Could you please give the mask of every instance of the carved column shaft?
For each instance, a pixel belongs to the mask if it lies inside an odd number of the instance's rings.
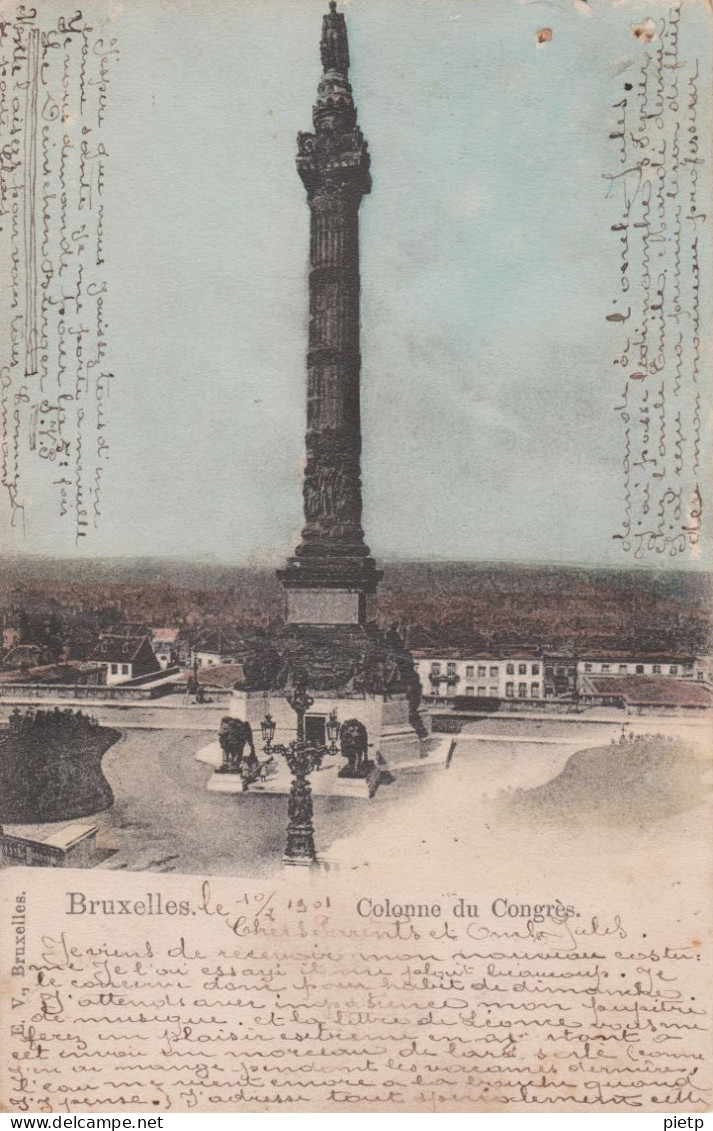
[[[307,369],[307,461],[304,486],[305,518],[302,553],[328,552],[364,556],[368,553],[363,541],[360,460],[361,450],[359,325],[360,321],[358,215],[361,194],[345,186],[330,192],[317,191],[310,201],[311,225],[310,313]]]

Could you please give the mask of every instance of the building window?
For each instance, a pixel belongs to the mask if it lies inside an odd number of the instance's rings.
[[[654,664],[652,669],[654,674],[661,674],[662,670],[661,665],[659,664]]]
[[[489,673],[491,679],[497,679],[499,674],[498,666],[492,665],[494,666],[490,666]]]
[[[453,662],[449,662],[447,665],[447,676],[452,677],[456,675],[456,664]]]
[[[566,672],[565,668],[562,666],[558,666],[556,669],[556,674],[559,676],[563,676],[567,673]]]
[[[679,669],[677,665],[671,665],[669,670],[671,675],[677,675],[679,671]]]
[[[540,673],[540,668],[539,664],[533,664],[532,667],[532,674],[535,675],[539,675]]]
[[[514,683],[508,682],[506,685],[506,697],[510,698],[514,698]]]
[[[514,675],[515,671],[515,669],[514,664],[510,663],[508,663],[506,667],[506,674],[509,675]]]
[[[584,668],[585,672],[592,672],[593,668],[592,664],[590,663],[585,663]]]
[[[118,664],[113,663],[112,665],[111,663],[111,674],[118,674]]]
[[[698,670],[696,674],[699,681],[702,681],[704,678],[704,673],[702,670]]]
[[[527,665],[522,663],[518,665],[518,674],[521,675],[525,675],[527,672]]]
[[[455,687],[450,685],[447,688],[447,697],[451,697],[455,696]]]
[[[486,695],[486,687],[484,686],[480,686],[479,684],[478,689],[478,696],[483,697]]]
[[[473,696],[474,694],[474,687],[472,686],[466,686],[465,691],[466,696]]]
[[[518,698],[527,698],[527,684],[522,682],[518,686]]]
[[[490,686],[489,691],[489,695],[492,697],[497,697],[498,695],[498,687],[496,686]]]
[[[538,682],[533,682],[531,686],[531,698],[540,698],[540,686]]]
[[[642,664],[637,664],[635,668],[636,674],[644,674],[644,665]]]
[[[475,674],[475,670],[473,665],[467,665],[466,668],[466,678],[473,678]]]
[[[478,668],[478,677],[483,679],[486,675],[486,667],[483,665],[479,665]]]
[[[619,673],[623,673],[624,674],[628,672],[628,665],[626,664],[619,664]]]
[[[431,675],[436,676],[440,675],[441,667],[440,663],[434,662],[431,665]]]
[[[609,672],[610,670],[610,665],[607,663],[602,663],[601,666],[601,670],[604,674],[604,672]]]
[[[129,665],[126,664],[122,664],[122,674],[129,674]]]

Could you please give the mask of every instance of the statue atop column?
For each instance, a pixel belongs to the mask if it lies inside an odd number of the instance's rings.
[[[336,71],[346,75],[349,68],[349,58],[347,34],[344,15],[336,11],[337,7],[336,0],[332,0],[329,4],[329,13],[323,16],[322,37],[320,47],[322,64],[324,71]]]

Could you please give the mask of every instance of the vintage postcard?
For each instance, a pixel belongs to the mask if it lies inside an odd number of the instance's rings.
[[[709,0],[93,0],[3,2],[0,12],[0,1100],[5,1114],[120,1115],[151,1128],[164,1113],[265,1112],[698,1113],[713,1103],[711,838],[713,666],[711,431],[712,9]]]

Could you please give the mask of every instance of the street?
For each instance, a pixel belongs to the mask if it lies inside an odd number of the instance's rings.
[[[380,868],[387,857],[392,872],[398,856],[406,869],[415,865],[425,874],[431,861],[449,859],[457,871],[475,856],[490,859],[490,866],[515,838],[532,858],[563,852],[570,843],[589,839],[602,851],[602,833],[594,829],[521,829],[499,819],[493,805],[504,790],[534,787],[558,775],[573,752],[606,740],[605,735],[561,724],[548,740],[528,735],[460,735],[451,767],[431,766],[427,758],[417,772],[398,772],[395,784],[382,786],[372,801],[346,798],[315,797],[314,802],[315,841],[320,857],[342,868]],[[210,731],[131,729],[105,755],[102,768],[115,796],[113,808],[92,818],[100,827],[98,842],[106,854],[98,867],[210,875],[267,875],[281,869],[287,821],[287,798],[283,795],[258,794],[222,795],[205,790],[212,768],[195,760],[195,753],[216,736]],[[632,849],[657,832],[633,827],[605,834],[609,845]],[[451,847],[440,844],[445,836]]]
[[[281,866],[287,820],[287,800],[285,796],[227,795],[208,793],[205,786],[212,772],[211,767],[195,761],[195,753],[216,735],[209,731],[142,730],[130,728],[105,756],[102,767],[116,798],[113,808],[92,818],[100,827],[99,841],[112,853],[98,866],[113,869],[165,871],[210,875],[262,875]],[[350,830],[357,810],[368,803],[341,799],[319,798],[315,800],[315,824],[318,828],[318,845]]]
[[[99,866],[114,869],[165,871],[212,875],[262,875],[281,866],[287,820],[287,797],[262,794],[221,795],[205,790],[212,768],[195,760],[195,753],[216,736],[210,731],[147,730],[130,728],[122,732],[122,738],[105,755],[102,768],[116,798],[113,808],[92,818],[100,827],[99,842],[109,853]],[[318,852],[328,857],[332,843],[346,837],[363,837],[365,846],[384,830],[411,824],[410,812],[419,806],[419,795],[435,791],[441,808],[449,791],[465,786],[471,798],[516,784],[535,785],[557,774],[575,746],[537,746],[521,742],[481,743],[463,738],[450,771],[430,767],[426,759],[421,773],[398,775],[395,785],[382,787],[373,801],[323,797],[314,797],[314,819]]]

